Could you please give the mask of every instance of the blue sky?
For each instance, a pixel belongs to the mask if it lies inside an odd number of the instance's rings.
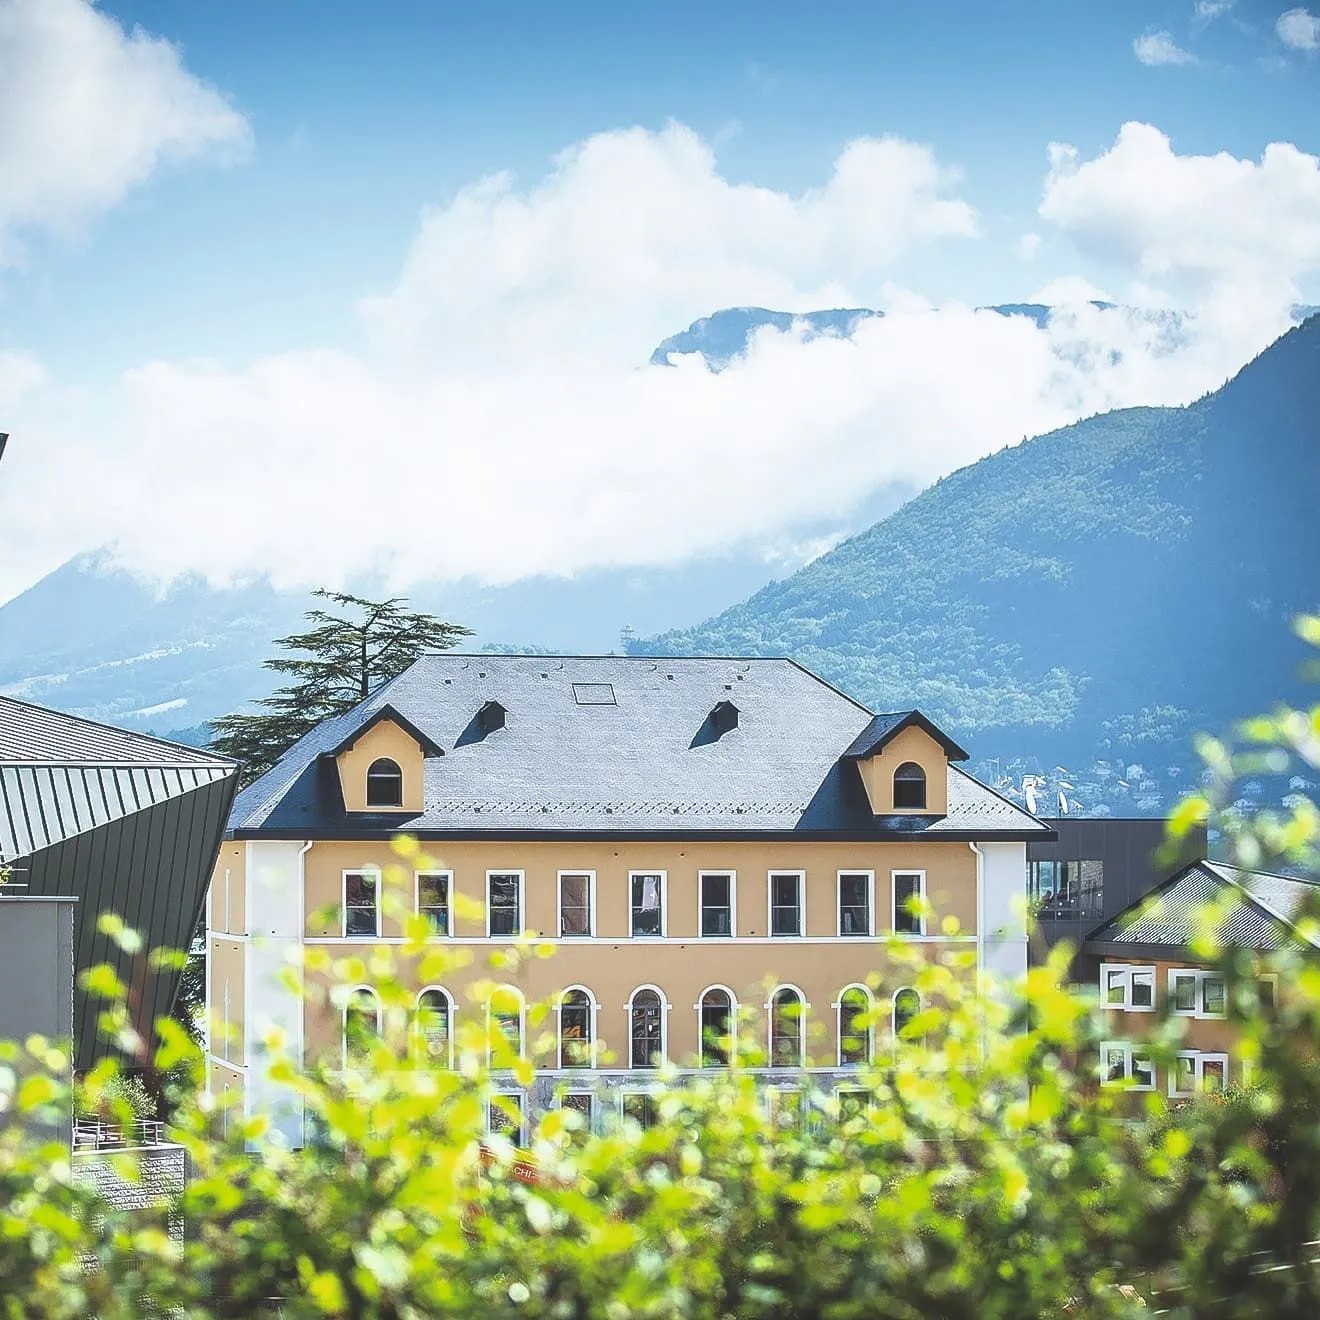
[[[403,583],[433,574],[507,582],[537,571],[667,567],[737,550],[789,564],[852,528],[878,490],[918,486],[1003,444],[1108,406],[1180,402],[1216,385],[1285,328],[1292,301],[1320,301],[1320,19],[1286,0],[1069,3],[602,5],[391,3],[375,7],[304,0],[85,4],[85,0],[0,0],[0,56],[20,75],[0,90],[0,164],[11,198],[0,197],[0,404],[16,437],[0,486],[0,512],[18,532],[0,571],[0,600],[68,553],[111,543],[127,565],[165,578],[197,570],[219,581],[272,571],[302,584],[368,564]],[[841,300],[904,313],[837,346],[768,335],[735,371],[638,373],[655,341],[723,304],[764,301],[797,310]],[[330,545],[317,513],[351,506],[363,435],[423,485],[508,475],[514,516],[495,530],[477,509],[401,545],[391,528]],[[1189,313],[1174,346],[1150,317],[1061,319],[1051,331],[974,320],[951,307],[1022,300],[1042,291],[1061,304],[1100,291],[1129,307]],[[707,507],[691,483],[724,454],[747,507]],[[561,488],[545,453],[566,454],[577,485]],[[638,538],[639,513],[656,512],[667,534]],[[211,532],[218,507],[234,534]]]

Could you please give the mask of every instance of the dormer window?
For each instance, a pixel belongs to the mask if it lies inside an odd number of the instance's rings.
[[[399,764],[391,758],[377,758],[368,768],[366,778],[366,804],[367,808],[397,808],[403,806],[403,776]]]
[[[893,802],[895,810],[925,810],[927,805],[927,791],[926,774],[920,765],[909,761],[900,765],[894,773],[893,786]]]
[[[709,720],[716,737],[721,736],[738,726],[739,718],[739,709],[730,701],[725,700],[718,703],[710,712]]]
[[[478,712],[478,723],[483,735],[505,727],[507,716],[506,708],[500,703],[492,700],[484,703]]]

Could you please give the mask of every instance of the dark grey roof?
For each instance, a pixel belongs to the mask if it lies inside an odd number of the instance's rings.
[[[950,760],[969,760],[969,754],[943,731],[918,710],[875,714],[869,723],[842,754],[848,759],[864,759],[877,753],[897,734],[911,726],[920,727],[943,747]]]
[[[1298,945],[1299,941],[1292,926],[1304,903],[1318,894],[1318,886],[1301,880],[1204,860],[1191,863],[1150,894],[1138,900],[1087,937],[1087,945],[1141,945],[1180,947],[1187,945],[1199,927],[1200,914],[1209,904],[1220,902],[1227,886],[1239,895],[1241,902],[1215,929],[1219,940],[1227,946],[1266,950]]]
[[[945,818],[874,818],[856,770],[839,757],[872,722],[871,712],[791,661],[774,659],[504,656],[448,654],[424,657],[360,706],[310,732],[272,770],[240,793],[230,820],[231,831],[292,837],[388,834],[402,828],[421,833],[817,833],[879,838],[915,834],[1048,834],[1048,828],[956,768],[949,768],[949,813]],[[445,752],[424,760],[424,811],[410,818],[345,812],[331,753],[388,704]],[[738,707],[737,726],[712,737],[710,714],[724,700]],[[573,685],[612,685],[614,703],[582,703]],[[486,702],[498,702],[507,712],[505,727],[487,730],[476,716]]]

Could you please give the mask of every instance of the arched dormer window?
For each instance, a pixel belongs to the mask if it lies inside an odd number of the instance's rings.
[[[403,806],[403,776],[400,766],[391,758],[377,758],[368,768],[366,778],[366,804],[368,808],[393,808]]]
[[[927,788],[925,771],[916,762],[905,762],[898,767],[894,774],[893,787],[893,801],[895,810],[915,809],[924,810],[927,804]]]

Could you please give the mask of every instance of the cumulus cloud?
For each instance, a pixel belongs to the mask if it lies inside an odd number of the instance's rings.
[[[1282,43],[1292,49],[1307,52],[1314,52],[1320,48],[1320,18],[1303,7],[1297,7],[1289,10],[1280,15],[1276,23],[1276,33]]]
[[[1039,250],[1042,240],[1041,235],[1035,232],[1028,232],[1021,235],[1017,244],[1017,252],[1020,259],[1025,262],[1030,262],[1034,260]]]
[[[0,81],[0,267],[18,260],[17,234],[40,227],[67,231],[117,203],[164,161],[185,159],[215,150],[238,151],[247,145],[248,125],[221,95],[186,70],[175,46],[136,27],[130,32],[83,0],[0,0],[0,48],[4,69]]]
[[[674,127],[599,135],[561,155],[545,179],[521,188],[504,175],[476,183],[425,217],[394,288],[362,304],[366,345],[357,353],[304,349],[266,357],[238,371],[201,363],[153,362],[127,374],[117,395],[86,406],[50,388],[18,402],[7,482],[0,482],[0,525],[50,554],[112,542],[122,563],[160,577],[195,569],[218,583],[269,571],[285,586],[340,581],[370,570],[401,587],[427,579],[470,577],[497,584],[532,574],[673,564],[703,555],[825,538],[890,483],[921,485],[1004,445],[1115,405],[1184,402],[1217,385],[1271,337],[1264,330],[1245,349],[1236,308],[1231,327],[1194,305],[1176,324],[1156,313],[1090,306],[1095,288],[1075,281],[1045,291],[1068,304],[1048,325],[897,295],[904,254],[934,235],[961,242],[976,226],[953,175],[926,148],[890,139],[851,144],[819,187],[796,195],[727,181],[701,138]],[[669,368],[644,366],[657,340],[722,305],[866,305],[879,291],[890,311],[841,338],[762,330],[743,358],[716,374],[694,355]],[[1138,204],[1108,178],[1122,142],[1094,162],[1056,150],[1043,213],[1084,247],[1127,223]],[[1144,247],[1107,240],[1119,268],[1163,270],[1166,230],[1151,219],[1138,227]],[[1199,224],[1202,192],[1157,190],[1145,203]],[[1149,193],[1151,180],[1137,168],[1129,188]]]
[[[1196,25],[1201,26],[1210,24],[1233,8],[1234,0],[1195,0],[1193,20]]]
[[[1138,61],[1147,66],[1185,65],[1197,63],[1197,58],[1191,52],[1179,47],[1168,30],[1149,30],[1133,40],[1133,50]]]

